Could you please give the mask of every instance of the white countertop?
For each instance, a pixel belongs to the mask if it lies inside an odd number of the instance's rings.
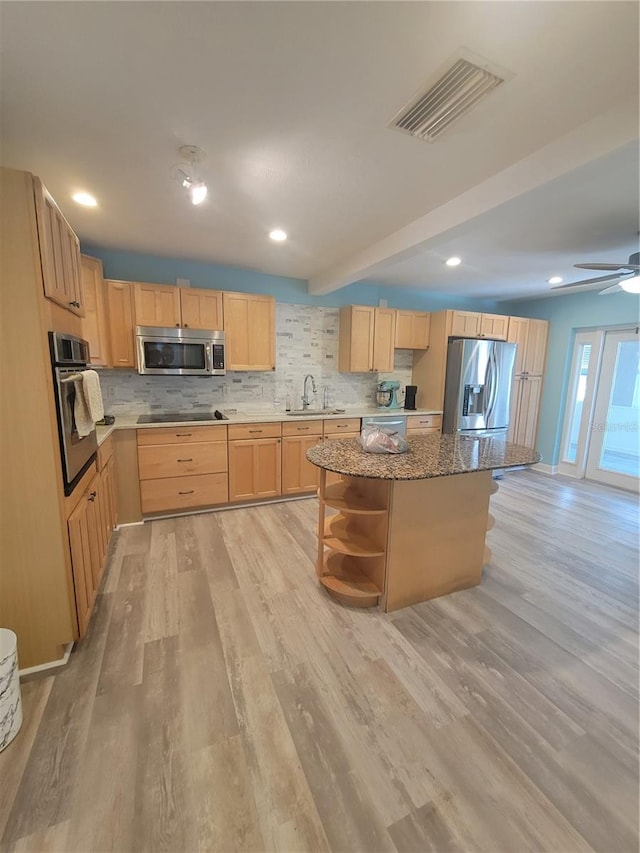
[[[97,426],[96,430],[98,445],[102,444],[107,437],[116,429],[140,429],[181,426],[196,426],[265,423],[285,422],[289,421],[322,420],[371,417],[376,416],[421,415],[442,414],[441,410],[422,409],[410,410],[401,409],[393,410],[370,407],[359,407],[337,412],[333,410],[329,413],[290,416],[284,412],[278,413],[263,412],[227,414],[228,420],[182,421],[164,423],[142,424],[137,423],[138,414],[125,415],[118,415],[114,424],[109,426]]]

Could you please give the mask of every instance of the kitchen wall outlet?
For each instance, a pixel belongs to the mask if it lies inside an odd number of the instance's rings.
[[[385,299],[379,299],[379,306],[377,307],[383,308],[387,308],[387,300]]]
[[[176,278],[176,285],[179,287],[190,287],[191,285],[190,280],[185,278]]]

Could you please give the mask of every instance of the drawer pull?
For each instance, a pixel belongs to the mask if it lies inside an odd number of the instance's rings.
[[[300,426],[296,428],[299,430],[297,431],[301,431],[308,430],[309,428],[309,426],[305,426],[305,427]]]
[[[94,502],[96,498],[97,494],[96,490],[89,493],[88,499],[90,502]]]
[[[189,458],[185,459],[177,459],[177,462],[192,462],[193,460],[192,458]]]
[[[178,494],[181,495],[186,495],[193,494],[195,490],[190,490],[188,491],[179,491]]]
[[[251,434],[260,434],[262,433],[262,429],[254,429],[247,431]]]
[[[192,433],[176,433],[176,437],[188,437],[192,436]]]
[[[345,424],[341,424],[343,425],[336,425],[337,430],[338,429],[345,428],[348,426]]]

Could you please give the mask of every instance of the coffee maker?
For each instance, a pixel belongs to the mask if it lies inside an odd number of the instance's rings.
[[[376,398],[378,404],[378,408],[397,410],[401,408],[400,404],[397,398],[397,394],[400,387],[400,382],[393,380],[384,380],[378,383]]]
[[[417,386],[411,385],[407,385],[405,389],[405,393],[404,410],[416,410],[416,402]]]

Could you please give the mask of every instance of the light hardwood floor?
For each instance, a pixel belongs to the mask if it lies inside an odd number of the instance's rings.
[[[634,496],[591,484],[520,472],[506,476],[491,503],[497,524],[488,536],[493,556],[480,587],[389,614],[346,609],[327,597],[314,577],[316,499],[148,523],[118,533],[89,633],[62,672],[23,684],[25,724],[18,738],[0,756],[0,838],[6,851],[462,851],[622,851],[638,851],[638,510]]]

